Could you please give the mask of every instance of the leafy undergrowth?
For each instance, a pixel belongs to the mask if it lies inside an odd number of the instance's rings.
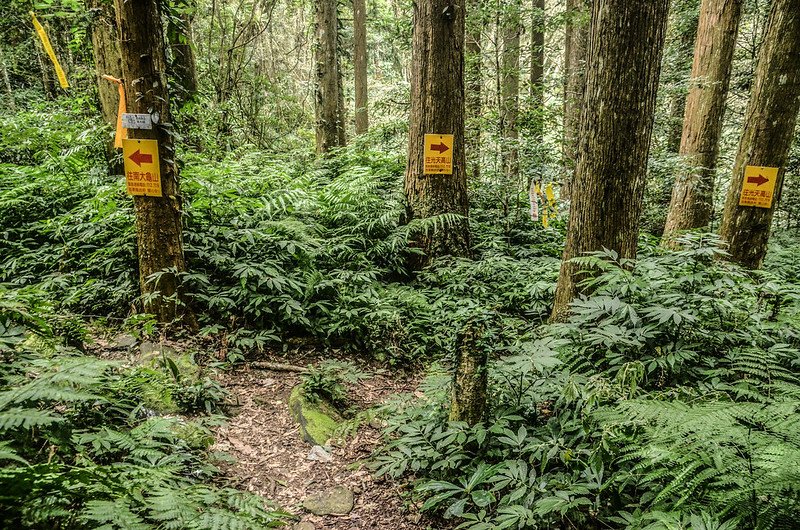
[[[163,362],[159,370],[91,357],[65,346],[54,336],[37,292],[19,291],[10,293],[0,286],[0,500],[0,526],[7,528],[98,528],[114,529],[183,528],[203,529],[220,528],[241,529],[266,528],[282,525],[287,516],[257,496],[214,483],[218,471],[213,462],[225,457],[208,452],[213,440],[209,427],[220,420],[212,416],[201,416],[191,420],[169,413],[176,404],[183,413],[209,409],[219,404],[221,389],[208,380],[181,376],[174,362]]]
[[[185,248],[188,272],[181,276],[184,287],[205,334],[222,340],[231,361],[297,337],[343,348],[397,365],[447,353],[462,320],[477,308],[496,310],[506,321],[510,333],[546,317],[558,268],[563,225],[558,219],[549,230],[533,224],[523,202],[509,213],[496,209],[495,189],[477,188],[472,195],[475,207],[471,222],[478,260],[443,260],[416,279],[405,265],[415,250],[407,242],[419,231],[447,230],[454,217],[446,215],[405,224],[401,181],[404,161],[398,152],[349,148],[321,164],[301,154],[277,157],[245,148],[217,161],[189,153],[182,155],[182,191],[185,213]],[[74,110],[23,113],[0,122],[2,140],[26,139],[0,154],[0,281],[18,287],[34,285],[46,292],[60,309],[89,317],[125,317],[139,304],[132,204],[119,177],[106,177],[101,129]],[[39,118],[58,122],[35,135],[29,128]]]
[[[712,530],[794,528],[800,513],[800,381],[796,374],[800,357],[800,289],[795,278],[746,272],[715,259],[722,252],[713,236],[686,237],[683,251],[665,252],[652,249],[635,262],[619,260],[611,252],[580,259],[585,267],[599,271],[592,281],[593,296],[575,301],[569,322],[542,327],[498,352],[491,341],[482,341],[495,359],[490,368],[487,420],[474,427],[447,421],[449,374],[433,373],[421,389],[423,400],[405,396],[386,407],[388,447],[375,458],[378,474],[414,478],[424,508],[461,521],[459,528],[477,530],[503,528],[623,528],[631,530]]]

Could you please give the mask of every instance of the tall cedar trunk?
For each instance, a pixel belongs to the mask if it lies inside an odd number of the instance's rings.
[[[775,208],[779,201],[789,152],[800,106],[800,0],[774,0],[763,43],[760,50],[754,83],[745,117],[745,122],[737,153],[731,182],[727,197],[720,234],[729,244],[730,259],[748,268],[760,268],[765,255]],[[771,208],[742,207],[738,205],[745,169],[748,165],[780,168],[775,188],[774,200]]]
[[[463,6],[456,0],[419,0],[414,7],[414,26],[408,161],[405,177],[405,189],[409,219],[424,219],[447,213],[461,215],[461,219],[449,225],[425,231],[417,235],[417,244],[425,254],[413,265],[417,267],[426,265],[434,258],[445,255],[469,256],[468,201],[466,183],[466,168],[464,145],[464,63],[465,17]],[[424,159],[424,135],[426,134],[453,134],[453,175],[423,175]]]
[[[91,37],[101,113],[104,121],[109,125],[116,126],[119,100],[118,85],[101,78],[104,74],[117,78],[122,78],[122,63],[116,17],[113,1],[101,0],[89,0],[89,7],[91,18]]]
[[[449,414],[449,421],[464,422],[471,426],[481,422],[484,418],[487,408],[488,372],[487,368],[488,360],[488,353],[484,343],[486,331],[486,323],[481,321],[471,320],[461,330],[457,339],[455,371],[453,381]]]
[[[688,73],[692,68],[692,63],[695,53],[695,45],[698,33],[699,16],[692,11],[690,20],[686,21],[678,20],[689,14],[679,11],[673,15],[676,25],[681,22],[676,44],[678,59],[677,66],[682,77],[684,70]],[[667,128],[666,148],[668,152],[677,154],[680,150],[688,90],[675,90],[669,98],[667,114],[669,122]],[[726,0],[714,0],[718,5]],[[664,206],[668,206],[669,196]],[[690,74],[691,79],[695,76]]]
[[[553,319],[559,320],[567,313],[569,304],[577,294],[580,268],[570,259],[605,248],[615,251],[622,258],[635,258],[648,155],[668,10],[668,0],[597,0],[593,6],[588,67],[578,162],[573,190],[567,239],[554,302]]]
[[[172,131],[168,89],[165,75],[166,63],[160,0],[115,0],[121,47],[122,67],[128,111],[134,113],[151,113],[158,116],[158,124],[151,130],[129,129],[129,137],[136,139],[158,139],[161,177],[162,197],[134,196],[135,218],[139,259],[139,277],[145,312],[154,314],[160,322],[170,322],[180,315],[175,301],[178,294],[178,281],[174,272],[185,272],[181,225],[181,200]],[[151,275],[167,270],[156,282],[150,280]],[[151,296],[157,291],[162,296]]]
[[[520,9],[520,0],[512,0],[508,2],[500,4],[502,29],[503,49],[501,63],[501,98],[500,129],[503,140],[501,146],[504,171],[508,186],[516,183],[519,172],[519,158],[518,153],[519,133],[518,129],[519,93],[520,32],[521,28]]]
[[[567,20],[565,38],[565,55],[564,59],[565,83],[563,110],[563,154],[565,170],[565,174],[561,190],[561,197],[569,200],[571,193],[571,186],[577,164],[578,146],[578,139],[585,84],[586,63],[588,50],[590,0],[567,0]]]
[[[543,121],[544,99],[544,62],[545,0],[532,0],[531,60],[530,79],[531,116],[534,121],[533,132],[535,140],[539,146],[543,142],[544,125]]]
[[[174,95],[174,103],[179,108],[188,102],[193,100],[197,94],[198,84],[195,55],[191,35],[191,25],[195,6],[192,0],[186,1],[177,1],[172,4],[176,11],[169,19],[167,33],[171,53],[170,74],[177,89]]]
[[[481,46],[483,25],[482,0],[467,0],[466,26],[465,69],[466,95],[466,141],[467,173],[470,178],[475,179],[480,178],[481,127],[482,99],[482,50]]]
[[[316,122],[316,148],[318,154],[324,154],[337,147],[345,146],[345,131],[342,83],[338,49],[338,23],[337,0],[316,0],[316,48],[315,52],[316,68],[316,96],[315,100]]]
[[[687,98],[680,153],[685,159],[687,172],[676,177],[664,231],[665,240],[672,238],[679,231],[707,226],[711,220],[713,209],[713,197],[716,162],[723,123],[723,118],[743,0],[703,0],[701,8],[689,94]]]
[[[362,134],[368,132],[368,96],[367,53],[366,9],[365,0],[353,0],[354,22],[354,77],[355,99],[355,134]]]

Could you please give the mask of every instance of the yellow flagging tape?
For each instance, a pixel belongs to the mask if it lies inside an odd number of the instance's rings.
[[[128,138],[127,130],[122,125],[122,115],[127,112],[126,109],[126,102],[123,81],[120,79],[115,78],[109,75],[103,75],[102,78],[118,85],[119,100],[118,112],[114,148],[123,148],[122,140]]]
[[[43,46],[49,57],[54,65],[59,82],[61,87],[65,89],[69,87],[69,85],[65,74],[55,54],[54,50],[44,29],[37,19],[35,14],[31,10],[30,14],[32,18],[33,24],[41,40]]]

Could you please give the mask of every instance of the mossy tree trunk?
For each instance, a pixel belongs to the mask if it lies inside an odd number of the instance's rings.
[[[120,31],[122,67],[128,111],[153,115],[158,121],[152,130],[129,130],[129,137],[136,139],[156,139],[159,145],[162,197],[134,196],[135,218],[139,263],[139,275],[144,311],[153,314],[160,322],[168,323],[180,318],[191,322],[191,315],[179,302],[179,288],[177,274],[185,271],[181,218],[181,200],[171,119],[169,96],[166,78],[166,61],[160,0],[116,0],[117,23]],[[151,275],[161,274],[156,282]]]
[[[519,108],[520,52],[521,12],[520,0],[512,0],[500,4],[500,18],[502,29],[501,90],[500,128],[502,139],[501,148],[506,185],[513,189],[517,181],[519,173],[519,135],[518,120]]]
[[[470,250],[467,197],[464,125],[465,104],[464,95],[464,65],[465,15],[462,3],[452,0],[419,0],[414,6],[414,23],[411,98],[411,111],[409,129],[408,163],[405,175],[405,190],[408,220],[425,219],[443,214],[457,214],[460,218],[444,226],[437,224],[437,228],[417,233],[416,244],[425,254],[412,265],[416,267],[427,265],[434,258],[445,255],[468,256]],[[454,134],[452,175],[424,175],[424,136],[426,134]]]
[[[707,226],[712,219],[715,171],[734,52],[742,10],[743,0],[702,0],[689,92],[686,102],[682,136],[679,153],[685,158],[686,172],[676,176],[664,231],[665,242],[669,242],[679,231]]]
[[[558,320],[566,314],[570,303],[577,294],[580,269],[571,259],[592,251],[611,249],[623,258],[635,258],[645,180],[647,159],[650,143],[668,10],[668,0],[598,0],[593,5],[588,66],[578,162],[572,194],[568,233],[556,293],[552,318]]]
[[[745,116],[745,122],[735,161],[731,183],[728,191],[720,234],[729,244],[730,259],[748,268],[760,268],[765,255],[775,209],[780,198],[786,166],[800,107],[800,0],[774,0],[766,27],[766,33],[759,54],[754,83]],[[738,206],[746,166],[779,167],[772,208]]]
[[[484,419],[487,408],[488,374],[487,368],[488,360],[488,352],[484,342],[485,322],[478,320],[471,320],[461,331],[457,340],[456,359],[449,415],[450,421],[465,422],[470,425],[475,425]]]
[[[563,156],[565,171],[561,189],[561,198],[570,199],[572,181],[577,164],[578,139],[585,84],[585,77],[589,35],[591,4],[590,0],[567,0],[564,65],[565,74],[563,112]]]
[[[331,150],[345,145],[344,103],[338,44],[338,7],[337,0],[315,0],[316,8],[316,47],[315,51],[316,75],[315,113],[316,117],[316,149],[318,154],[325,154]]]
[[[469,178],[476,179],[480,178],[481,136],[482,92],[483,79],[482,74],[482,35],[484,15],[482,9],[482,0],[467,0],[466,8],[465,82],[466,86],[465,104],[466,108],[466,141],[465,148],[468,167],[467,172]]]
[[[544,64],[545,56],[544,52],[545,36],[545,0],[532,0],[531,43],[530,88],[530,117],[534,120],[532,131],[535,141],[540,144],[543,142],[544,127]]]
[[[353,0],[354,24],[354,77],[355,99],[355,131],[356,135],[366,133],[368,129],[368,96],[367,51],[366,6],[365,0]]]

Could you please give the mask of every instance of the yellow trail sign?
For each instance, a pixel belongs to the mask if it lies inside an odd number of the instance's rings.
[[[779,168],[754,166],[746,166],[745,171],[739,204],[741,206],[746,206],[762,208],[771,208],[773,200],[774,192],[779,170]]]
[[[453,171],[453,154],[454,136],[451,134],[425,134],[424,139],[425,148],[424,151],[424,162],[423,175],[440,174],[452,175]]]
[[[122,142],[127,189],[129,195],[142,195],[156,197],[162,197],[160,166],[157,140],[122,139]]]

